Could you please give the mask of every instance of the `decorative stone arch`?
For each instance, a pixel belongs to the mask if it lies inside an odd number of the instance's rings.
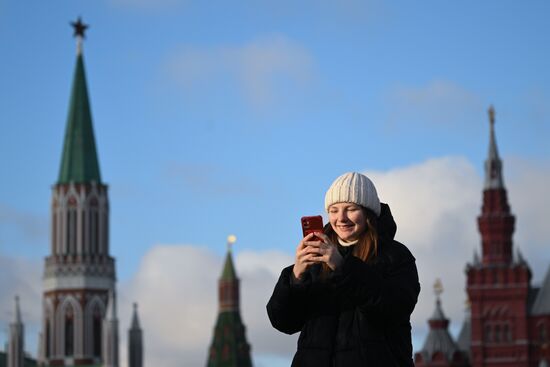
[[[501,305],[497,307],[496,308],[496,318],[500,320],[507,320],[509,315],[509,309],[508,305]]]
[[[58,331],[57,336],[58,354],[61,356],[67,356],[66,346],[67,346],[65,337],[67,322],[69,316],[69,311],[72,311],[73,340],[72,343],[73,347],[72,356],[83,356],[83,342],[82,338],[83,334],[83,312],[80,304],[73,295],[67,295],[60,303],[57,309],[56,316],[56,327]]]
[[[491,319],[493,318],[496,312],[495,307],[492,305],[485,305],[482,312],[482,318],[486,320]]]
[[[101,296],[96,294],[87,302],[84,313],[85,317],[85,330],[87,331],[84,337],[84,350],[86,355],[96,355],[96,347],[101,351],[103,334],[103,326],[102,326],[106,311],[106,306]],[[96,316],[96,312],[99,312],[99,323],[95,320]],[[96,346],[97,338],[99,338],[99,344]]]
[[[82,208],[84,204],[83,199],[81,193],[78,192],[75,185],[72,183],[70,183],[68,189],[65,193],[60,192],[58,197],[59,203],[62,208],[67,209],[70,199],[74,199],[77,208]]]

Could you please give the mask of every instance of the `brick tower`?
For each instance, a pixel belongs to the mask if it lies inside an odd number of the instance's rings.
[[[228,250],[222,274],[219,280],[219,310],[213,338],[209,351],[209,356],[207,364],[208,367],[252,367],[250,352],[250,346],[246,340],[245,327],[240,316],[239,281],[236,275],[231,253],[231,245],[235,240],[235,236],[229,236],[228,241]]]
[[[485,162],[485,176],[482,211],[478,218],[478,228],[481,235],[482,256],[480,261],[475,255],[474,264],[468,264],[466,270],[468,296],[471,302],[471,362],[473,367],[505,367],[529,367],[529,360],[528,299],[530,291],[531,270],[518,251],[517,256],[513,257],[513,245],[512,238],[516,219],[511,213],[502,173],[502,163],[498,154],[494,128],[495,121],[494,110],[491,106],[489,110],[490,130],[488,156]]]
[[[82,49],[82,43],[86,27],[79,18],[73,25],[77,43],[77,55],[60,169],[58,179],[52,188],[51,213],[51,250],[45,261],[43,300],[43,310],[40,363],[53,366],[79,366],[103,363],[106,338],[117,344],[108,348],[109,366],[118,366],[116,316],[112,313],[109,317],[111,335],[105,336],[104,321],[108,304],[115,310],[115,262],[109,253],[109,203],[106,186],[101,180],[87,89]]]

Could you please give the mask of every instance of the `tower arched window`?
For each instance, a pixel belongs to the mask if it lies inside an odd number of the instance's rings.
[[[74,353],[74,314],[72,306],[68,306],[65,316],[65,326],[64,330],[65,334],[65,356],[72,356]]]
[[[46,319],[45,326],[45,347],[44,349],[46,358],[49,358],[51,354],[50,344],[51,342],[51,329],[50,320],[48,319]]]
[[[52,235],[51,244],[51,251],[52,255],[58,253],[57,248],[58,243],[57,234],[57,219],[58,215],[57,210],[57,205],[54,204],[54,207],[52,211],[52,222],[51,237]]]
[[[68,202],[68,206],[66,224],[66,237],[67,243],[66,254],[76,254],[77,230],[77,213],[76,200],[74,197],[70,197]]]
[[[494,337],[494,342],[498,343],[501,342],[501,334],[500,325],[496,324],[494,328],[494,334],[493,339]]]
[[[510,328],[508,323],[505,323],[503,327],[503,341],[507,342],[511,342],[512,340]]]
[[[94,198],[90,201],[89,230],[90,252],[95,255],[99,253],[99,217],[98,204],[97,199]]]
[[[484,339],[486,342],[490,342],[492,341],[492,337],[491,328],[490,324],[486,324],[484,328]]]
[[[540,323],[537,328],[538,330],[538,337],[540,342],[543,343],[547,342],[548,338],[546,328],[544,323]]]
[[[97,304],[94,308],[92,317],[93,337],[93,353],[94,357],[101,357],[102,349],[101,351],[102,345],[102,317],[101,312]]]

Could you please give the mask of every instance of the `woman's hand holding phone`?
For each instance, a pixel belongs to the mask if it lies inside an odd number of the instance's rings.
[[[309,252],[316,255],[313,259],[314,262],[323,262],[327,264],[331,270],[335,270],[343,263],[343,258],[338,249],[336,245],[332,243],[330,239],[323,233],[316,233],[316,237],[317,237],[322,241],[309,242],[308,247],[310,247]]]
[[[341,265],[343,259],[337,248],[324,233],[316,232],[314,233],[310,233],[301,240],[296,250],[295,264],[293,268],[293,273],[296,279],[300,279],[309,266],[321,262],[325,262],[333,271]]]
[[[319,256],[315,252],[310,250],[310,244],[321,242],[314,240],[318,238],[316,236],[313,232],[306,235],[299,243],[296,249],[295,264],[294,262],[293,273],[296,279],[301,279],[301,277],[308,267],[316,262],[313,257]]]

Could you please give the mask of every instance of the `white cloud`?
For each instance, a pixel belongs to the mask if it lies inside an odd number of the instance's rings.
[[[463,271],[466,262],[471,260],[474,251],[478,243],[476,219],[481,201],[481,179],[471,164],[463,158],[455,157],[446,157],[429,160],[419,164],[384,172],[365,172],[372,179],[378,189],[381,200],[389,204],[397,224],[398,229],[396,239],[409,247],[416,258],[420,281],[422,289],[418,303],[412,317],[413,330],[417,335],[425,333],[426,322],[433,312],[434,302],[432,287],[436,278],[441,278],[446,291],[443,296],[443,309],[455,324],[463,320],[465,295],[464,289],[465,281]]]
[[[443,157],[406,167],[383,172],[367,172],[378,188],[380,197],[390,204],[398,225],[397,239],[405,243],[416,257],[422,289],[418,304],[412,318],[414,334],[416,338],[415,349],[420,347],[426,332],[426,322],[434,310],[433,282],[440,277],[446,290],[443,296],[444,311],[451,320],[455,333],[464,318],[464,303],[466,299],[464,268],[466,263],[471,261],[474,249],[479,249],[480,238],[477,229],[476,219],[479,214],[482,197],[482,179],[469,161],[459,157]],[[146,332],[152,334],[147,337],[149,364],[161,363],[156,355],[179,355],[197,363],[204,363],[208,346],[211,341],[216,312],[217,280],[223,261],[207,250],[189,246],[156,246],[145,258],[141,269],[133,283],[134,299],[146,298],[142,318],[148,317]],[[239,253],[236,258],[237,271],[241,280],[242,314],[255,358],[263,363],[280,358],[291,358],[294,352],[296,339],[279,333],[272,329],[266,317],[265,306],[281,269],[292,262],[293,255],[272,251],[259,252],[248,250]],[[510,203],[518,217],[525,217],[530,223],[528,230],[535,246],[522,246],[526,256],[549,258],[535,242],[549,236],[543,219],[532,220],[529,218],[549,218],[550,207],[537,201],[545,192],[544,183],[550,182],[550,169],[531,166],[510,159],[510,171],[520,173],[510,175],[509,181],[513,199]],[[533,272],[542,273],[546,270],[534,263]],[[177,311],[178,317],[175,321],[164,316]],[[518,237],[523,237],[523,229],[518,227]],[[514,192],[519,185],[523,188],[520,194]],[[171,366],[168,361],[163,361],[165,366]]]
[[[516,157],[504,160],[505,180],[508,190],[508,198],[512,211],[516,216],[516,232],[514,238],[515,248],[519,247],[527,261],[535,270],[532,278],[536,281],[540,281],[545,274],[547,268],[550,264],[550,253],[548,249],[550,245],[550,227],[547,222],[550,217],[550,164],[549,160],[535,162]]]
[[[22,258],[7,257],[0,255],[0,267],[1,271],[0,280],[0,329],[2,332],[0,335],[0,345],[4,345],[8,337],[6,330],[8,325],[13,322],[15,314],[15,296],[19,296],[20,300],[20,306],[23,322],[25,323],[26,341],[25,349],[34,355],[37,351],[35,347],[41,318],[41,305],[42,283],[41,279],[42,273],[42,268],[38,261],[33,261]]]
[[[376,184],[382,200],[389,203],[398,225],[397,239],[406,244],[416,257],[422,288],[419,302],[412,318],[416,349],[420,347],[426,332],[426,322],[433,312],[434,304],[432,285],[436,278],[441,278],[446,290],[443,295],[443,308],[456,331],[464,317],[465,286],[464,265],[472,259],[473,249],[479,249],[480,240],[476,220],[480,210],[482,197],[482,178],[469,162],[460,157],[443,157],[402,168],[381,172],[366,172]],[[185,365],[204,365],[213,333],[217,312],[217,284],[224,259],[204,247],[192,245],[155,245],[143,258],[139,270],[128,283],[119,285],[119,308],[121,344],[121,366],[126,365],[127,329],[130,324],[131,302],[138,301],[140,319],[144,334],[146,365],[168,367]],[[267,318],[265,307],[281,269],[293,261],[293,254],[276,251],[258,251],[249,249],[238,252],[235,257],[236,270],[241,280],[241,309],[253,355],[258,365],[270,366],[283,364],[291,359],[295,350],[296,336],[290,337],[273,330]],[[550,206],[547,201],[550,178],[550,167],[547,162],[530,162],[515,158],[504,160],[506,185],[509,189],[510,206],[517,218],[515,242],[519,243],[537,278],[541,278],[550,262],[547,248],[550,232],[544,220],[550,217]],[[5,326],[11,321],[9,313],[13,308],[13,295],[17,293],[21,296],[27,330],[38,329],[41,298],[40,265],[0,257],[0,293],[7,296],[0,299],[1,321]],[[30,347],[30,352],[35,353],[35,347]]]
[[[253,109],[264,109],[272,106],[281,98],[285,97],[285,92],[291,88],[297,88],[304,87],[312,77],[313,63],[312,57],[304,47],[282,35],[272,35],[243,45],[221,46],[209,48],[186,48],[171,57],[166,66],[171,79],[175,80],[184,90],[196,92],[210,93],[221,88],[227,88],[240,94]]]
[[[464,270],[466,263],[472,261],[474,249],[481,252],[480,237],[477,227],[477,217],[480,213],[482,201],[482,179],[471,164],[463,158],[453,157],[444,157],[403,168],[382,172],[365,172],[373,180],[378,189],[381,200],[389,203],[398,226],[396,238],[406,244],[415,255],[422,289],[418,303],[412,318],[413,330],[422,342],[427,320],[432,314],[434,307],[433,285],[436,278],[441,278],[445,289],[442,300],[445,313],[450,318],[455,330],[459,329],[464,317],[464,306],[466,299]],[[504,165],[511,173],[506,179],[512,213],[516,215],[516,232],[514,236],[514,247],[519,244],[533,271],[536,279],[540,279],[545,273],[550,260],[547,248],[550,237],[550,230],[545,222],[550,216],[550,204],[547,199],[550,180],[550,166],[544,162],[530,163],[524,160],[504,158]]]
[[[184,360],[188,366],[203,365],[206,361],[217,316],[218,279],[222,270],[223,259],[205,248],[188,245],[156,245],[146,254],[136,276],[126,288],[121,290],[121,314],[131,309],[131,302],[138,301],[141,325],[144,330],[145,356],[145,364],[166,367],[179,366]],[[270,326],[265,308],[273,287],[282,268],[292,262],[292,256],[275,251],[262,252],[244,251],[234,258],[238,275],[241,280],[241,306],[243,320],[247,328],[247,339],[251,342],[254,355],[270,354],[281,355],[290,354],[295,343],[295,339],[278,333]],[[121,324],[125,329],[130,324],[130,313],[121,317]],[[126,334],[122,333],[121,350],[126,349]],[[122,355],[123,365],[127,357]]]

